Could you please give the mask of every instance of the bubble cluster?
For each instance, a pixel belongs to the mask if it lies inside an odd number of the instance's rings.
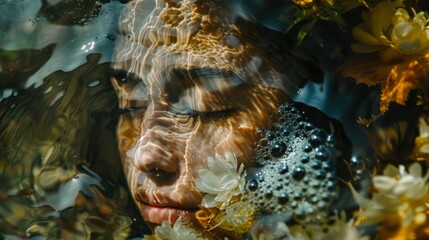
[[[257,146],[254,161],[262,167],[251,169],[246,189],[249,200],[256,208],[260,214],[267,214],[290,213],[295,221],[302,222],[313,222],[321,219],[328,215],[330,207],[337,198],[339,193],[338,179],[336,173],[337,164],[341,156],[339,151],[335,147],[335,138],[323,129],[316,127],[304,117],[304,113],[300,111],[292,104],[281,105],[278,111],[280,120],[269,130],[261,129],[258,132],[260,139]]]

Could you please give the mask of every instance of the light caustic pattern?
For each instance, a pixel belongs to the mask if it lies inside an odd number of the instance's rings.
[[[301,75],[297,74],[297,67],[283,49],[288,47],[282,34],[254,22],[234,4],[227,1],[180,1],[134,1],[124,12],[120,22],[121,35],[118,40],[114,64],[116,75],[114,82],[119,98],[120,106],[126,113],[120,117],[118,129],[118,141],[130,189],[143,216],[147,222],[158,224],[167,219],[172,223],[181,215],[183,220],[191,217],[200,204],[203,196],[194,183],[199,169],[207,168],[207,157],[229,152],[235,155],[240,163],[250,166],[256,163],[252,161],[254,148],[257,140],[256,131],[261,128],[269,128],[273,123],[273,115],[281,104],[288,101],[291,93],[297,90]]]

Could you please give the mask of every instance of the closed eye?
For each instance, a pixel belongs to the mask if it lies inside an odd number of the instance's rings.
[[[207,119],[224,118],[231,115],[237,107],[234,107],[237,92],[242,92],[248,84],[232,72],[227,72],[219,70],[201,68],[203,69],[196,69],[186,70],[178,69],[174,70],[168,74],[166,82],[164,86],[166,93],[166,100],[170,106],[168,111],[180,115],[187,115]]]
[[[139,112],[143,112],[147,109],[148,105],[149,93],[148,89],[145,83],[136,75],[127,71],[123,70],[112,70],[111,75],[117,90],[117,94],[119,99],[119,113],[122,114],[138,111]]]
[[[221,111],[205,112],[191,111],[181,114],[180,113],[177,115],[186,115],[194,117],[198,117],[204,120],[205,119],[217,119],[230,117],[234,112],[234,110],[223,110]]]

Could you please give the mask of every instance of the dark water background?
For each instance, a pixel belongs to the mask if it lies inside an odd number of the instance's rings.
[[[115,141],[115,132],[117,112],[117,100],[109,78],[109,72],[117,23],[116,19],[124,4],[119,1],[65,0],[60,1],[24,0],[0,0],[0,231],[0,235],[8,239],[20,238],[89,239],[122,239],[143,235],[144,225],[131,202],[123,176]]]
[[[131,201],[126,185],[116,146],[115,131],[118,113],[116,96],[111,84],[109,74],[117,24],[117,18],[126,1],[104,0],[0,0],[0,237],[8,239],[26,238],[43,239],[50,238],[77,239],[124,239],[143,236],[148,231]],[[376,156],[382,161],[400,161],[410,150],[417,130],[416,125],[419,109],[392,106],[392,110],[369,127],[355,123],[358,117],[369,117],[377,112],[378,107],[379,89],[355,84],[352,80],[342,79],[326,70],[322,81],[310,82],[293,96],[294,100],[317,107],[327,115],[340,121],[346,135],[352,145],[352,156],[362,162],[364,169],[368,170],[380,164],[374,160]]]

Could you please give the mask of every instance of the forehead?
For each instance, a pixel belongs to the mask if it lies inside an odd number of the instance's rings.
[[[216,1],[182,1],[178,2],[137,0],[128,6],[123,12],[120,27],[123,38],[117,46],[117,56],[118,60],[132,59],[144,65],[151,65],[155,58],[165,58],[163,63],[157,63],[157,65],[170,65],[167,58],[173,58],[178,64],[191,66],[203,64],[216,66],[218,68],[229,68],[232,62],[238,61],[244,57],[249,50],[249,46],[245,41],[242,31],[237,23],[237,14],[233,9],[233,5],[229,5],[227,1],[220,2]],[[185,63],[180,63],[183,58]]]
[[[145,0],[137,0],[128,5],[124,11],[120,23],[120,34],[116,48],[114,68],[119,69],[125,69],[136,74],[142,79],[159,78],[158,74],[176,69],[192,69],[199,68],[216,69],[235,73],[245,79],[256,79],[252,75],[262,76],[267,85],[280,82],[279,78],[285,77],[272,69],[275,64],[284,66],[285,59],[279,56],[279,45],[270,37],[273,32],[268,31],[263,26],[256,24],[250,24],[243,15],[241,11],[237,11],[234,1],[220,1],[216,0],[204,1],[187,0],[183,1]],[[275,51],[274,55],[270,49]]]

